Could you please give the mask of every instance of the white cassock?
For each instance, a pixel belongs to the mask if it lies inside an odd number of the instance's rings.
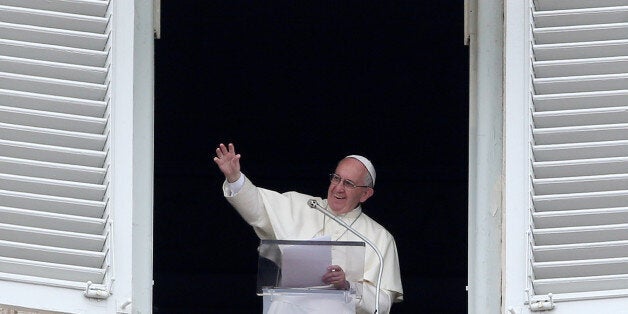
[[[236,209],[246,222],[252,226],[260,239],[283,240],[307,240],[328,234],[335,241],[362,241],[358,237],[349,232],[345,228],[319,212],[309,207],[308,200],[315,199],[326,208],[327,201],[318,197],[314,197],[296,192],[280,193],[256,187],[243,175],[234,183],[223,183],[223,190],[227,201]],[[377,313],[388,313],[392,302],[399,302],[403,300],[403,295],[397,250],[393,236],[383,227],[362,212],[361,207],[358,207],[351,212],[337,216],[365,236],[376,245],[382,254],[384,262],[381,285],[380,298],[380,309]],[[377,254],[368,246],[365,252],[364,274],[360,283],[355,283],[362,292],[362,297],[357,304],[356,313],[373,313],[375,308],[375,285],[378,276],[379,262]],[[296,312],[299,313],[318,313],[313,310],[308,312]]]

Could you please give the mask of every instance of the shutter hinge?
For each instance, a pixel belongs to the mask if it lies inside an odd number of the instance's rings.
[[[548,311],[554,309],[555,306],[553,301],[553,297],[552,293],[547,294],[549,295],[536,295],[532,301],[528,293],[528,304],[532,312],[541,311]]]
[[[110,296],[110,292],[105,286],[105,288],[97,286],[94,286],[92,282],[88,280],[86,288],[84,292],[84,296],[88,298],[102,299],[106,299]]]

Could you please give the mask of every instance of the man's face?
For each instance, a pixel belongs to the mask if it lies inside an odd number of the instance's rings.
[[[361,162],[353,158],[344,158],[338,165],[334,173],[341,177],[342,182],[338,183],[330,182],[330,184],[327,197],[329,206],[335,214],[343,214],[349,212],[358,206],[358,204],[366,201],[369,197],[373,195],[373,189],[365,187],[357,187],[353,189],[344,187],[343,182],[345,180],[351,181],[357,185],[365,185],[365,177],[367,173],[367,170]]]

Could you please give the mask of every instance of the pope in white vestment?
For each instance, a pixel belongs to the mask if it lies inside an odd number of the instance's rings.
[[[308,201],[314,199],[325,208],[370,240],[380,251],[384,260],[379,297],[380,301],[379,313],[389,313],[392,303],[403,301],[403,295],[396,244],[392,235],[383,227],[362,211],[361,204],[373,194],[375,171],[370,161],[361,156],[351,155],[340,161],[334,174],[330,176],[331,181],[326,200],[295,192],[280,193],[257,187],[240,172],[239,161],[240,155],[236,153],[232,143],[228,148],[221,144],[214,159],[227,178],[222,188],[226,199],[253,228],[260,239],[295,240],[307,240],[322,236],[330,236],[333,241],[361,241],[358,237],[336,222],[308,206]],[[365,252],[364,271],[363,279],[353,282],[348,282],[341,268],[324,278],[338,289],[346,289],[350,286],[362,292],[362,297],[356,306],[356,313],[373,313],[375,309],[375,300],[376,286],[379,268],[379,261],[375,252],[368,245]],[[316,313],[321,311],[298,309],[296,304],[293,311],[307,313]],[[362,177],[366,178],[366,183],[362,182]]]

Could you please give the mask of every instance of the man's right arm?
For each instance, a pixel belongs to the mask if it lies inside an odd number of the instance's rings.
[[[226,199],[236,210],[247,223],[253,227],[259,238],[266,239],[271,239],[275,238],[274,232],[267,212],[258,189],[243,173],[240,178],[236,182],[230,183],[226,180],[223,184],[223,192]]]
[[[253,226],[256,233],[260,238],[274,238],[274,232],[269,218],[258,190],[240,171],[240,161],[241,155],[235,153],[235,146],[230,142],[226,147],[222,142],[216,150],[216,155],[213,159],[225,177],[225,182],[223,186],[224,195],[229,202],[249,225]]]

